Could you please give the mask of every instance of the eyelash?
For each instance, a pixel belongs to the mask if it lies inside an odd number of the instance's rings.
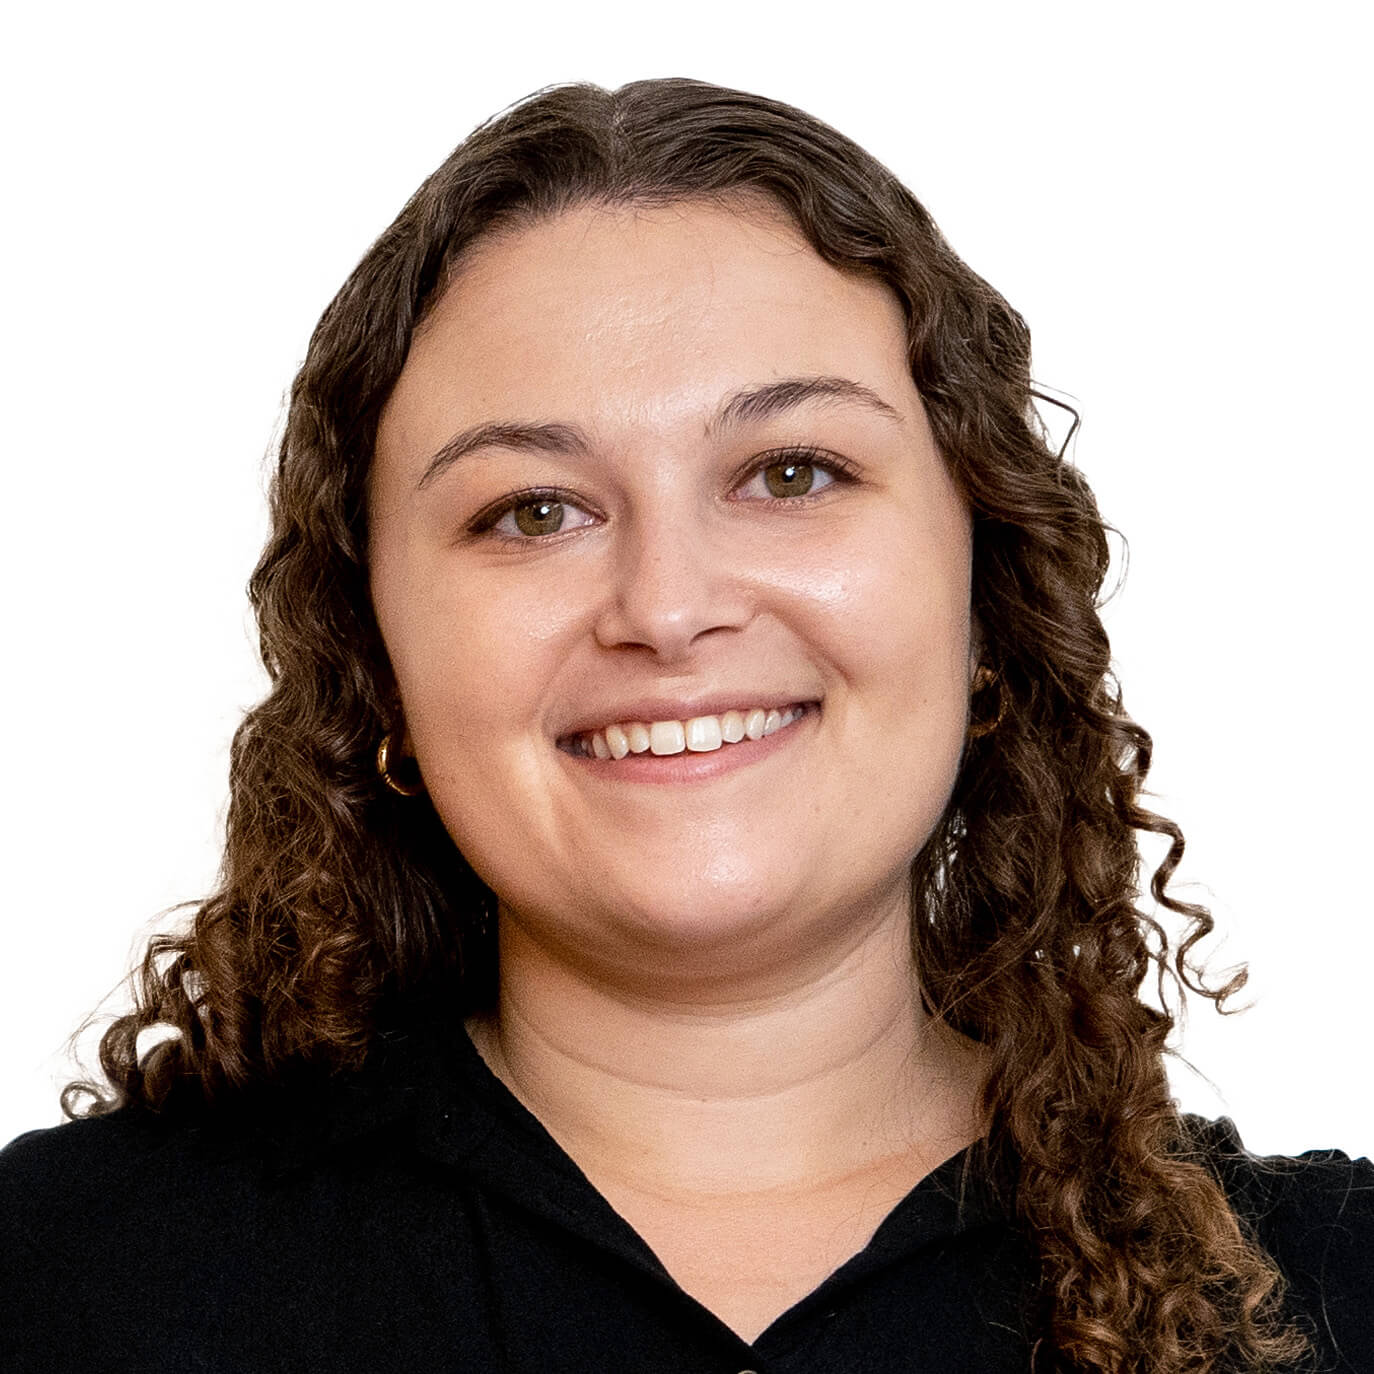
[[[801,446],[785,448],[760,455],[737,479],[732,490],[771,467],[792,464],[811,467],[828,473],[834,480],[834,486],[858,480],[858,467],[841,456],[812,447]],[[821,492],[804,494],[792,497],[772,497],[771,501],[788,505],[808,504],[829,488],[823,488]]]
[[[512,492],[478,514],[467,526],[467,534],[474,537],[487,535],[514,544],[530,544],[555,541],[563,531],[547,535],[512,535],[496,531],[495,526],[507,515],[522,506],[540,501],[556,502],[586,511],[587,507],[579,505],[577,495],[563,488],[539,487]],[[769,452],[759,456],[736,478],[732,491],[771,467],[789,463],[811,467],[829,474],[835,486],[857,481],[857,466],[835,454],[808,447],[794,447]],[[827,487],[818,492],[788,497],[755,498],[776,504],[792,506],[807,505],[823,496]]]

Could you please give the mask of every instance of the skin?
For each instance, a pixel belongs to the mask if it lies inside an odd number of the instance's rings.
[[[937,450],[906,364],[903,311],[885,285],[831,268],[764,202],[585,208],[478,243],[418,333],[381,420],[370,493],[372,594],[404,711],[404,741],[452,838],[500,899],[501,985],[498,1012],[468,1027],[485,1058],[691,1291],[750,1338],[864,1243],[885,1214],[924,1173],[976,1137],[977,1051],[921,1014],[908,946],[909,864],[945,809],[962,753],[972,664],[970,519]],[[765,694],[819,705],[746,758],[707,776],[689,757],[635,778],[557,747],[572,725],[634,718],[617,708],[642,698],[726,697],[745,709]],[[824,396],[730,428],[711,423],[728,396],[780,378],[847,378],[878,396],[891,412]],[[588,442],[578,454],[481,447],[422,482],[434,456],[457,434],[489,421],[576,425]],[[472,525],[499,498],[534,486],[563,492],[563,527],[554,535],[521,535],[513,513],[485,532]],[[817,450],[810,494],[776,496],[759,470],[796,446]],[[849,470],[832,481],[821,464],[834,458]]]

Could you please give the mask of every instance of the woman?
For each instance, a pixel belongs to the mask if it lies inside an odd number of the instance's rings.
[[[224,879],[185,935],[153,941],[137,1006],[101,1045],[109,1084],[69,1089],[74,1124],[22,1138],[4,1154],[12,1345],[30,1368],[584,1370],[1250,1370],[1370,1367],[1374,1169],[1338,1155],[1265,1162],[1246,1157],[1229,1126],[1179,1118],[1160,1060],[1173,1020],[1139,998],[1147,975],[1221,1002],[1186,960],[1211,918],[1165,891],[1183,846],[1177,827],[1139,806],[1150,738],[1123,713],[1095,603],[1108,563],[1103,527],[1087,485],[1049,449],[1035,417],[1024,323],[952,254],[913,197],[859,148],[796,109],[691,81],[545,91],[478,130],[419,190],[327,309],[296,382],[273,495],[273,534],[250,588],[273,689],[236,735]],[[1177,949],[1137,905],[1138,831],[1173,841],[1149,889],[1188,929]],[[139,1033],[163,1024],[178,1032],[139,1054]]]

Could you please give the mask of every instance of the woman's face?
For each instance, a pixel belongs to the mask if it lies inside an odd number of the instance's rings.
[[[903,312],[885,285],[832,269],[769,207],[744,201],[734,210],[694,202],[655,208],[589,207],[478,243],[416,337],[380,424],[371,492],[371,590],[402,700],[408,745],[452,839],[500,898],[505,918],[565,956],[654,980],[717,973],[743,960],[791,960],[906,915],[909,864],[946,807],[963,745],[970,670],[970,520],[937,451],[905,361]]]

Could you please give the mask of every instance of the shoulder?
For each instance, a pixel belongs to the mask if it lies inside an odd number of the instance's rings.
[[[22,1135],[0,1151],[0,1264],[9,1265],[16,1255],[60,1256],[76,1249],[100,1250],[102,1237],[113,1247],[128,1246],[130,1236],[145,1234],[150,1242],[171,1238],[167,1231],[193,1224],[212,1184],[224,1188],[235,1171],[224,1148],[214,1149],[193,1123],[126,1108],[104,1116],[80,1119]]]
[[[0,1298],[8,1369],[45,1374],[98,1368],[151,1374],[190,1369],[387,1368],[386,1344],[403,1352],[420,1339],[397,1324],[416,1291],[436,1290],[434,1267],[414,1246],[436,1204],[435,1190],[397,1161],[403,1153],[375,1134],[331,1146],[319,1122],[308,1157],[275,1116],[242,1121],[223,1111],[158,1116],[125,1109],[21,1136],[0,1153]],[[445,1254],[454,1285],[472,1267],[461,1212]],[[476,1287],[449,1295],[456,1321],[473,1306]]]
[[[102,1117],[83,1119],[20,1136],[0,1152],[0,1290],[8,1295],[5,1330],[11,1367],[26,1371],[53,1368],[98,1367],[110,1355],[105,1340],[137,1349],[131,1314],[148,1314],[146,1276],[165,1286],[167,1275],[159,1254],[185,1253],[195,1219],[186,1212],[198,1188],[188,1179],[186,1135],[125,1109]],[[57,1357],[51,1334],[60,1327],[71,1358],[65,1365]]]
[[[0,1151],[0,1187],[9,1198],[61,1176],[70,1184],[74,1166],[102,1173],[118,1168],[158,1147],[160,1137],[166,1137],[155,1117],[126,1108],[102,1116],[86,1117],[19,1135]]]
[[[1314,1262],[1333,1247],[1360,1240],[1370,1243],[1373,1263],[1374,1259],[1374,1162],[1367,1158],[1353,1158],[1337,1149],[1312,1151],[1296,1156],[1259,1156],[1246,1149],[1233,1123],[1227,1119],[1211,1122],[1188,1118],[1189,1133],[1197,1149],[1217,1175],[1238,1214],[1268,1239],[1280,1244],[1291,1258]]]
[[[1327,1368],[1374,1369],[1374,1166],[1369,1158],[1353,1158],[1338,1150],[1311,1151],[1297,1156],[1258,1156],[1247,1151],[1231,1121],[1206,1122],[1189,1117],[1187,1123],[1193,1143],[1221,1183],[1239,1219],[1277,1264],[1288,1285],[1290,1307],[1322,1349],[1343,1362]]]
[[[57,1126],[31,1131],[10,1142],[0,1153],[0,1214],[8,1224],[25,1214],[62,1210],[67,1201],[83,1202],[137,1170],[162,1148],[155,1129],[126,1109],[106,1116],[79,1119]]]

